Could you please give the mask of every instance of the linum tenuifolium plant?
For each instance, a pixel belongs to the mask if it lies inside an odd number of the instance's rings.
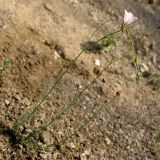
[[[38,139],[37,137],[41,135],[47,128],[57,120],[60,119],[65,112],[66,111],[72,107],[88,88],[101,76],[103,72],[107,69],[114,63],[123,59],[124,58],[128,57],[128,55],[125,55],[121,57],[114,57],[114,58],[110,60],[110,62],[105,64],[103,69],[96,75],[94,79],[81,90],[73,96],[73,98],[63,106],[60,109],[57,113],[50,117],[46,119],[42,125],[37,129],[33,130],[32,132],[27,135],[23,135],[22,131],[24,126],[27,124],[29,125],[35,117],[37,114],[39,110],[40,112],[41,105],[46,99],[51,92],[55,89],[60,82],[62,78],[67,72],[74,64],[84,51],[85,51],[89,48],[84,48],[77,56],[74,60],[72,60],[68,66],[58,77],[58,78],[49,89],[40,101],[36,103],[36,104],[31,111],[29,111],[23,115],[18,118],[14,125],[13,130],[17,139],[17,141],[29,148],[42,148],[46,146],[44,145],[40,145],[40,143],[38,143]],[[125,34],[127,37],[127,44],[129,47],[131,51],[132,60],[133,60],[136,70],[136,78],[137,82],[139,79],[139,68],[138,59],[135,53],[134,46],[132,39],[132,35],[127,26],[138,20],[139,19],[130,12],[125,11],[123,22],[122,22],[117,30],[106,35],[102,37],[96,41],[97,43],[102,44],[102,41],[107,40],[107,38],[115,37],[113,36],[118,33]],[[63,143],[73,136],[82,129],[92,120],[96,117],[101,110],[108,102],[105,101],[85,122],[85,123],[80,126],[72,135],[69,135],[63,139],[59,142],[56,143],[56,145],[59,145]],[[99,26],[91,36],[89,39],[90,40],[99,29],[106,23],[111,20],[109,20]],[[46,148],[55,146],[55,144],[51,144]],[[117,93],[115,97],[119,95]]]

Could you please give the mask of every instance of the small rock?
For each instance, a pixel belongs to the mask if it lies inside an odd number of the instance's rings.
[[[76,147],[72,141],[70,144],[70,148],[75,149],[73,148],[77,148]]]
[[[57,53],[61,58],[66,59],[63,48],[61,46],[57,45],[56,44],[55,49],[56,51],[54,52],[58,52]]]
[[[10,104],[10,101],[9,100],[5,100],[5,105],[7,108]]]
[[[38,142],[38,146],[43,146],[42,142]]]
[[[24,104],[26,104],[28,106],[31,104],[29,100],[25,97],[24,97],[21,102]]]
[[[95,61],[95,65],[98,66],[102,65],[101,64],[99,59],[96,59]]]
[[[54,51],[54,57],[57,61],[58,58],[60,58],[60,56],[58,52],[56,51]]]
[[[107,137],[106,136],[105,140],[108,146],[109,145],[111,144],[111,140]]]
[[[79,85],[79,89],[82,89],[84,87],[81,85]]]
[[[97,98],[100,98],[102,96],[98,95],[97,94]]]
[[[31,129],[27,128],[26,131],[27,133],[31,133],[33,131]]]
[[[53,157],[53,159],[58,159],[59,152],[54,151],[52,155]]]
[[[22,127],[21,125],[19,128],[20,131],[23,131],[24,129],[23,125]]]
[[[42,136],[43,141],[47,144],[52,144],[53,142],[53,138],[51,134],[47,131],[45,131]]]
[[[23,149],[23,146],[20,144],[18,145],[21,150]]]
[[[152,60],[153,64],[157,64],[157,55],[154,54],[152,58]]]
[[[144,72],[149,70],[149,68],[146,64],[142,63],[140,68],[141,72]]]
[[[71,2],[78,3],[78,0],[71,0]]]
[[[91,149],[90,148],[86,150],[82,153],[82,159],[84,159],[84,157],[89,156],[91,152]]]
[[[48,158],[48,154],[46,153],[40,153],[40,157],[45,160]]]
[[[11,97],[17,102],[22,100],[23,99],[21,94],[17,93]]]

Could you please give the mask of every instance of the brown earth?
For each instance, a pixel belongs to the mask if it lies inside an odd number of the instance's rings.
[[[3,64],[6,58],[10,58],[12,61],[9,71],[0,71],[0,160],[28,159],[47,160],[79,160],[160,160],[160,145],[154,138],[160,131],[160,81],[159,77],[160,67],[160,8],[159,1],[121,0],[47,0],[39,0],[35,1],[29,0],[0,0],[0,60]],[[92,114],[106,99],[107,103],[99,115],[89,125],[59,147],[53,147],[48,150],[30,150],[16,141],[14,136],[11,131],[14,123],[18,117],[26,112],[26,110],[31,110],[34,104],[41,99],[50,86],[57,80],[58,74],[63,72],[70,63],[81,50],[81,45],[88,40],[90,36],[98,26],[108,19],[115,20],[107,23],[93,38],[93,41],[108,33],[116,30],[122,22],[125,9],[133,12],[140,20],[128,27],[132,30],[134,37],[134,43],[140,63],[141,69],[141,77],[138,85],[135,81],[135,68],[130,58],[115,63],[100,77],[66,113],[42,134],[42,143],[45,144],[57,143],[67,135],[73,134],[84,121],[89,118]],[[60,110],[62,106],[71,100],[76,93],[88,84],[111,58],[118,57],[131,53],[123,38],[119,40],[116,48],[111,46],[107,48],[99,53],[87,52],[82,54],[71,69],[66,73],[61,82],[57,87],[47,98],[41,106],[39,113],[31,126],[27,125],[21,130],[27,134],[44,122],[45,118],[50,116]],[[143,78],[144,73],[150,73],[154,76]],[[100,60],[100,66],[95,65],[96,58]],[[121,34],[117,34],[117,38],[121,38]],[[117,97],[113,98],[117,93],[121,94]]]

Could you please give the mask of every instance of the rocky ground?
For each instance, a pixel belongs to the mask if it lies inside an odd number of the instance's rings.
[[[31,0],[0,0],[0,99],[0,160],[33,160],[93,160],[160,160],[160,143],[158,138],[154,138],[160,133],[160,39],[160,4],[158,0],[97,0],[39,0],[35,1]],[[134,36],[134,44],[136,52],[140,62],[140,81],[138,85],[135,81],[135,68],[130,58],[115,63],[91,86],[86,91],[74,105],[59,119],[52,124],[41,136],[40,145],[48,145],[59,142],[69,135],[74,134],[81,125],[107,100],[99,115],[87,126],[59,146],[53,146],[48,150],[29,149],[18,142],[12,131],[14,123],[18,117],[28,111],[32,110],[33,106],[39,101],[56,80],[58,78],[58,74],[63,72],[80,51],[83,45],[98,26],[108,19],[113,19],[113,22],[109,22],[94,35],[93,41],[117,29],[122,22],[125,8],[133,13],[140,19],[129,27]],[[28,134],[44,122],[46,118],[58,112],[64,104],[66,104],[72,100],[74,95],[85,87],[113,57],[118,57],[131,53],[125,42],[125,38],[121,34],[117,34],[117,47],[110,46],[100,52],[96,47],[82,54],[71,69],[67,72],[58,86],[47,98],[42,104],[37,116],[31,125],[26,125],[22,128],[22,135]]]

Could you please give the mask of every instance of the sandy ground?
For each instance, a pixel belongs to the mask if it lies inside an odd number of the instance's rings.
[[[119,160],[160,160],[160,145],[154,138],[160,131],[160,44],[160,6],[159,1],[108,0],[39,0],[35,1],[31,0],[0,0],[0,60],[2,65],[6,58],[10,58],[12,62],[8,71],[4,70],[0,72],[0,160],[15,160],[19,159],[30,160],[34,159],[39,160]],[[141,69],[141,77],[138,85],[135,81],[135,69],[131,60],[127,59],[115,63],[99,78],[67,112],[41,135],[41,144],[47,145],[61,141],[67,135],[73,134],[77,130],[79,126],[85,122],[104,101],[107,101],[97,118],[86,127],[70,139],[66,141],[58,147],[53,146],[48,150],[29,150],[23,145],[19,143],[12,133],[13,124],[19,116],[32,109],[34,104],[41,99],[48,89],[58,78],[58,74],[63,72],[80,51],[83,43],[86,42],[97,26],[109,19],[115,20],[108,23],[95,34],[93,41],[108,33],[116,30],[122,22],[125,9],[132,11],[140,20],[129,27],[133,31],[135,49],[139,58]],[[29,125],[25,125],[22,129],[22,136],[29,133],[43,123],[46,118],[58,112],[64,104],[66,104],[72,100],[74,95],[84,88],[96,75],[112,57],[119,57],[129,53],[130,51],[124,40],[121,40],[121,34],[117,34],[119,40],[116,48],[112,46],[108,47],[100,53],[88,52],[84,52],[78,59],[72,68],[66,73],[61,82],[54,91],[50,94],[42,105],[35,120]],[[96,59],[100,60],[100,67],[95,64]],[[143,73],[149,73],[152,75],[145,78]],[[117,92],[121,94],[118,97],[114,98]]]

